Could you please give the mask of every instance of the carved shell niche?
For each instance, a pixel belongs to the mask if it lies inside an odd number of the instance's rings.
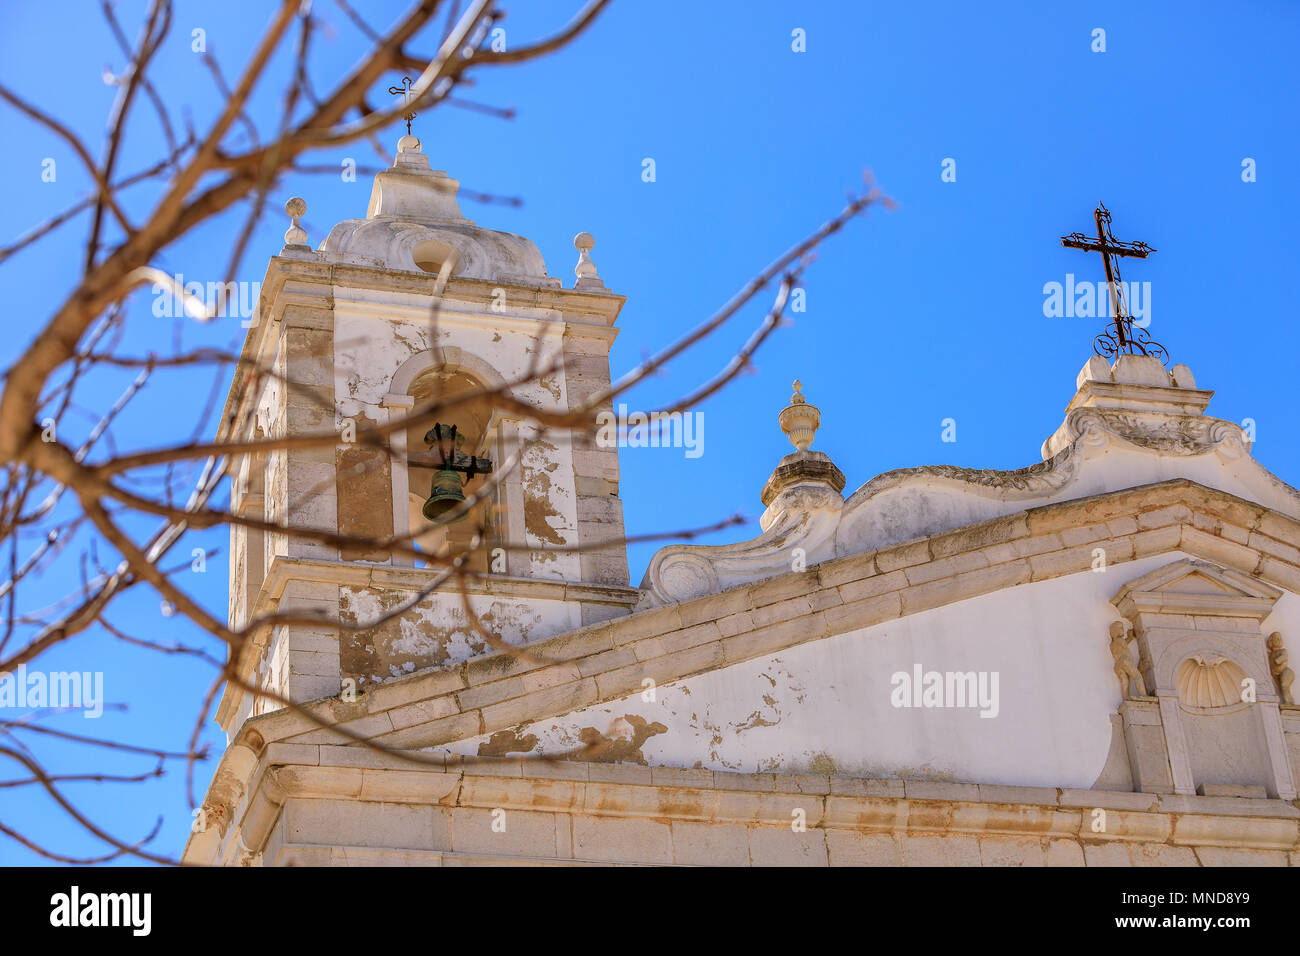
[[[1243,680],[1247,677],[1244,670],[1232,660],[1219,656],[1198,654],[1188,658],[1179,665],[1175,679],[1179,699],[1185,706],[1200,708],[1217,708],[1242,703]]]

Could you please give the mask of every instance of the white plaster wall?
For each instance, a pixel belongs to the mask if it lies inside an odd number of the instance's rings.
[[[1044,582],[1023,585],[813,643],[657,688],[653,704],[637,695],[524,727],[517,736],[537,735],[537,752],[559,753],[579,746],[578,731],[589,726],[609,736],[631,736],[626,714],[665,724],[667,732],[648,737],[641,751],[649,764],[751,772],[808,770],[866,777],[900,777],[1029,786],[1091,787],[1103,770],[1111,740],[1110,720],[1121,699],[1108,647],[1107,625],[1120,617],[1108,600],[1127,581],[1186,556],[1175,552]],[[904,709],[891,706],[891,676],[920,662],[926,670],[999,672],[999,714],[993,718],[980,717],[978,709]],[[1264,627],[1283,631],[1294,653],[1300,617],[1300,598],[1286,593]],[[475,754],[482,736],[453,748],[455,752]]]

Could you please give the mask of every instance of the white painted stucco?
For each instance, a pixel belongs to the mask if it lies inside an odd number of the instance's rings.
[[[656,688],[654,703],[639,694],[524,727],[516,736],[537,735],[536,753],[558,753],[580,748],[579,731],[589,726],[610,737],[631,735],[626,714],[663,724],[668,731],[648,737],[641,751],[649,764],[749,772],[814,770],[868,778],[893,777],[1011,785],[1091,788],[1101,773],[1111,744],[1111,721],[1121,699],[1107,640],[1107,625],[1120,616],[1108,602],[1123,583],[1186,556],[1172,553],[1008,589],[815,642]],[[891,704],[892,674],[911,671],[917,662],[927,671],[998,672],[998,716],[981,718],[979,709],[897,708]],[[1295,652],[1300,598],[1287,593],[1264,624],[1266,633],[1281,629]],[[458,744],[452,752],[475,754],[482,737]]]

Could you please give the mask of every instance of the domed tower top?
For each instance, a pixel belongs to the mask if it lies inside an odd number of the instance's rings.
[[[334,227],[319,248],[324,258],[333,261],[405,271],[433,272],[518,285],[560,288],[560,280],[548,276],[543,258],[533,242],[515,234],[483,228],[463,216],[457,201],[459,182],[441,170],[432,170],[418,138],[409,134],[401,136],[393,166],[376,175],[365,219],[345,220]]]

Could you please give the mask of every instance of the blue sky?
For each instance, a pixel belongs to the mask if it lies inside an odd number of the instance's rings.
[[[1300,5],[1279,3],[615,3],[579,42],[546,60],[478,75],[471,99],[518,110],[511,122],[460,109],[416,119],[426,154],[468,189],[522,197],[522,208],[462,202],[467,217],[532,238],[554,274],[571,284],[575,232],[595,234],[593,257],[607,286],[627,296],[611,361],[617,375],[701,321],[759,268],[837,211],[867,167],[900,207],[856,221],[825,245],[806,274],[807,308],[758,352],[753,373],[704,404],[705,454],[687,459],[682,449],[623,449],[621,490],[629,534],[705,526],[741,510],[751,522],[713,537],[716,543],[756,535],[760,487],[789,447],[775,420],[797,376],[824,417],[816,443],[846,473],[850,491],[882,471],[931,463],[1012,469],[1037,462],[1039,445],[1057,426],[1103,319],[1044,317],[1044,283],[1102,278],[1099,257],[1061,248],[1060,235],[1090,228],[1098,199],[1112,209],[1116,237],[1143,240],[1159,250],[1146,261],[1124,263],[1124,279],[1151,282],[1150,333],[1216,394],[1210,414],[1257,423],[1256,458],[1288,482],[1300,484],[1300,432],[1293,399],[1298,335],[1289,286],[1297,274],[1294,238],[1297,69],[1294,48]],[[0,77],[20,95],[52,110],[98,152],[114,91],[100,75],[123,64],[93,4],[6,4]],[[209,674],[204,665],[131,650],[97,630],[58,652],[44,666],[104,671],[107,697],[130,708],[98,719],[58,718],[62,728],[182,748]],[[201,131],[222,102],[189,42],[198,27],[231,77],[242,64],[269,5],[182,3],[152,76],[172,104],[186,104]],[[89,182],[64,144],[4,106],[0,180],[7,184],[0,244],[84,196]],[[78,271],[88,222],[82,217],[0,267],[6,368],[53,311]],[[139,787],[71,785],[66,792],[112,832],[136,839],[164,817],[156,850],[178,854],[190,821],[181,773]],[[290,175],[275,189],[275,209],[255,234],[239,278],[259,282],[287,224],[278,207],[291,194],[307,199],[310,242],[319,243],[334,222],[364,215],[370,177]],[[114,431],[120,448],[149,447],[189,434],[214,381],[191,371],[156,377]],[[761,304],[627,399],[635,409],[666,403],[718,371],[762,316]],[[39,793],[0,789],[0,819],[68,852],[96,849]],[[220,278],[238,220],[228,214],[175,245],[160,266],[197,280]],[[319,0],[316,14],[333,25],[312,59],[319,89],[363,52],[355,29],[333,4]],[[139,588],[111,616],[130,632],[163,640],[200,639]],[[174,563],[185,563],[191,546],[220,549],[205,573],[182,580],[208,607],[225,612],[227,536],[219,532],[189,538]],[[511,46],[548,34],[577,8],[577,1],[514,9],[504,24]],[[119,169],[131,171],[157,160],[163,140],[145,103],[137,107]],[[168,349],[145,291],[134,297],[123,353]],[[22,600],[31,610],[77,586],[76,560],[62,560]],[[235,319],[184,331],[182,347],[230,343]],[[92,380],[81,402],[93,411],[112,401],[130,376]],[[284,87],[284,59],[253,105],[269,123]],[[379,162],[367,145],[324,151],[317,163]],[[405,4],[357,3],[376,26],[392,22]],[[16,844],[0,839],[0,863],[39,862]],[[144,4],[119,3],[119,16],[133,38]],[[656,546],[629,549],[635,583]],[[100,762],[120,773],[148,770],[148,759]],[[72,752],[44,750],[56,767],[74,767]],[[139,217],[152,193],[144,188],[126,205]],[[956,419],[957,442],[941,442],[942,419]],[[44,158],[57,160],[56,182],[40,181]],[[956,182],[940,181],[943,159],[956,160]],[[806,53],[791,51],[793,29],[806,31]],[[1242,182],[1243,159],[1256,161],[1257,182]],[[641,181],[643,159],[655,159],[656,182]],[[1106,52],[1092,52],[1094,28],[1105,29]],[[223,739],[210,722],[207,737],[219,753]],[[214,760],[196,779],[202,793]]]

